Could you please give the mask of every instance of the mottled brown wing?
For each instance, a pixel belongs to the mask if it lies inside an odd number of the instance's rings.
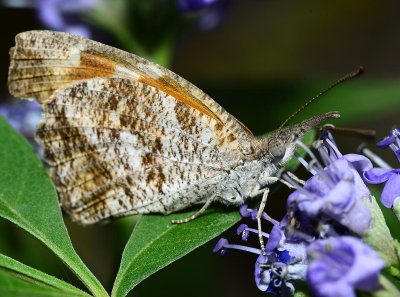
[[[43,120],[37,132],[38,139],[44,146],[46,159],[53,167],[53,175],[64,209],[71,214],[72,218],[83,223],[91,223],[111,217],[135,213],[162,212],[166,213],[189,206],[189,203],[176,200],[179,194],[218,176],[222,171],[233,167],[248,153],[251,135],[242,125],[210,98],[194,86],[170,71],[143,59],[108,46],[69,34],[45,31],[32,31],[19,34],[16,38],[16,45],[11,51],[11,62],[9,74],[9,87],[11,93],[24,98],[34,98],[41,103],[44,110]]]
[[[220,123],[227,135],[234,134],[237,139],[246,139],[253,136],[248,129],[201,90],[192,84],[171,71],[147,60],[129,53],[101,43],[66,33],[49,31],[30,31],[21,33],[16,36],[16,45],[10,51],[11,61],[8,84],[11,93],[18,97],[25,98],[34,98],[43,103],[50,100],[52,92],[65,87],[78,80],[88,79],[98,77],[115,77],[126,78],[152,86],[172,96]],[[248,150],[249,148],[243,143],[244,149]]]

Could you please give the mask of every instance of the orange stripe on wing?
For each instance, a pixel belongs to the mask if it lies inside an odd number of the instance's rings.
[[[152,86],[170,95],[176,99],[186,104],[217,121],[218,123],[223,124],[222,120],[202,102],[191,94],[184,88],[173,80],[165,76],[155,79],[147,76],[139,75],[139,82]],[[114,61],[98,55],[89,53],[82,53],[80,59],[80,63],[78,67],[72,68],[70,73],[80,79],[84,79],[98,77],[110,77],[116,74],[116,66],[126,67],[124,65],[120,65]],[[127,76],[126,77],[136,80],[134,78]],[[122,76],[119,72],[117,76]]]
[[[198,99],[191,94],[184,88],[183,88],[173,80],[167,77],[163,76],[158,79],[154,79],[150,77],[144,76],[140,76],[139,81],[143,83],[154,87],[170,95],[176,99],[186,104],[217,121],[218,123],[223,124],[223,121],[203,103]]]
[[[85,79],[99,77],[110,77],[114,75],[117,64],[109,59],[95,54],[87,53],[82,52],[80,56],[80,62],[78,67],[73,67],[69,73],[75,76],[79,79]]]

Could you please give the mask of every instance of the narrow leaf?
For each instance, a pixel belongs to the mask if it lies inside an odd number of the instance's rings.
[[[99,282],[84,264],[74,250],[65,226],[63,222],[56,191],[40,161],[27,141],[14,131],[1,117],[0,120],[0,215],[24,229],[40,240],[58,256],[82,281],[95,296],[109,296]]]
[[[86,293],[63,281],[21,263],[0,253],[0,296],[84,296],[91,296]]]
[[[228,212],[221,212],[213,210],[206,213],[193,221],[184,224],[172,225],[170,220],[177,219],[181,219],[190,216],[191,212],[188,212],[166,216],[156,215],[146,215],[141,217],[136,225],[123,253],[121,264],[113,289],[112,296],[126,296],[133,287],[150,275],[187,254],[199,246],[207,242],[217,236],[240,220],[240,216],[238,211]]]

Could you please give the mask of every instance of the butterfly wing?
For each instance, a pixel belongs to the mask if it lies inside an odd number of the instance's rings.
[[[184,201],[182,197],[189,189],[198,188],[215,180],[224,170],[232,168],[251,150],[250,144],[251,134],[243,125],[199,89],[169,70],[136,56],[99,43],[69,34],[46,31],[31,31],[17,35],[15,47],[10,50],[9,90],[12,94],[25,98],[34,98],[43,105],[44,115],[36,136],[45,148],[45,158],[53,168],[53,178],[57,187],[63,207],[74,219],[83,223],[91,223],[111,217],[137,213],[160,212],[167,213],[189,206],[191,201]],[[202,202],[200,197],[196,203]]]

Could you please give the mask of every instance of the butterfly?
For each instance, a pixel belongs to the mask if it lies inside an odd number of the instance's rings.
[[[91,224],[103,220],[133,214],[160,213],[167,214],[196,205],[204,206],[193,216],[175,223],[186,222],[198,216],[213,202],[238,206],[250,198],[263,195],[262,206],[267,201],[268,185],[277,181],[276,172],[293,156],[296,146],[296,140],[326,119],[339,117],[339,112],[330,112],[311,118],[291,127],[281,128],[264,138],[256,138],[249,129],[198,88],[171,71],[135,55],[88,39],[66,33],[47,31],[29,31],[16,35],[16,44],[10,51],[11,60],[8,83],[10,93],[18,97],[35,100],[40,103],[43,110],[42,120],[37,129],[36,138],[44,148],[44,158],[52,168],[51,175],[57,189],[62,207],[74,220],[84,224]]]

